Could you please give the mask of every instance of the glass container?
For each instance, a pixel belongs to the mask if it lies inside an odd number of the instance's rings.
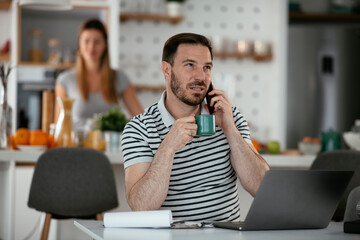
[[[59,64],[61,60],[61,55],[60,40],[57,38],[50,38],[48,41],[48,62],[52,64]]]
[[[29,61],[34,62],[42,62],[43,58],[43,52],[41,48],[42,32],[43,34],[42,30],[38,29],[33,29],[29,31],[30,39],[30,45],[28,55],[29,53]]]
[[[55,133],[55,138],[57,148],[58,147],[74,147],[74,135],[72,127],[72,116],[71,112],[74,99],[68,98],[62,98],[58,97],[57,100],[59,102],[60,108],[60,114],[58,119],[57,122]]]

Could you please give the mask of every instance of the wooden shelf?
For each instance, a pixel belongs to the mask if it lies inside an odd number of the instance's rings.
[[[134,87],[136,91],[164,91],[165,89],[165,85],[147,85],[135,84]]]
[[[0,10],[9,10],[11,5],[11,1],[9,0],[7,1],[0,1]]]
[[[167,15],[158,14],[154,14],[136,13],[121,13],[120,16],[120,20],[121,22],[125,22],[131,20],[141,20],[160,21],[166,21],[176,24],[182,21],[183,19],[183,17],[181,16],[177,16],[175,17]]]
[[[52,64],[44,62],[21,62],[20,61],[19,66],[32,66],[37,67],[52,68],[61,70],[66,69],[72,68],[76,66],[75,65],[74,63],[68,63]]]
[[[8,53],[0,53],[0,61],[10,61],[10,54]]]
[[[290,12],[289,15],[289,23],[342,23],[360,23],[360,15],[350,14],[344,14],[322,13],[306,13]]]
[[[238,53],[217,52],[213,52],[213,56],[216,58],[228,58],[245,59],[252,59],[259,62],[264,61],[268,61],[272,59],[272,54],[262,55],[255,55],[251,54],[246,55]]]

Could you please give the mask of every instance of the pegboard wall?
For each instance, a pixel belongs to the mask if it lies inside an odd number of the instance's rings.
[[[121,23],[119,33],[120,51],[119,55],[120,61],[120,68],[124,70],[134,84],[151,85],[164,85],[165,81],[161,69],[161,60],[163,44],[171,36],[181,32],[193,32],[205,35],[212,40],[221,38],[226,46],[236,46],[238,40],[260,40],[271,43],[273,55],[272,60],[264,62],[257,62],[252,59],[214,58],[213,79],[215,87],[226,91],[233,104],[239,107],[242,113],[251,125],[252,137],[265,141],[273,139],[283,142],[281,126],[282,120],[282,96],[279,92],[280,85],[283,80],[283,58],[285,49],[286,35],[282,27],[287,1],[283,0],[270,1],[264,0],[228,0],[224,1],[212,0],[187,0],[183,6],[183,12],[184,20],[178,24],[174,25],[168,22],[150,21],[129,21]],[[165,0],[120,0],[120,12],[129,12],[166,13]],[[157,101],[161,93],[157,92],[149,93],[140,92],[139,97],[145,107]]]

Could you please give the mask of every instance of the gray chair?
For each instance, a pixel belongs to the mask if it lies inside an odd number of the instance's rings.
[[[355,188],[350,192],[347,202],[344,218],[344,222],[343,229],[345,233],[360,233],[360,186]]]
[[[352,189],[360,185],[360,152],[351,150],[336,150],[322,153],[318,155],[310,168],[312,170],[349,170],[354,171],[354,175],[345,191],[343,196],[334,214],[332,219],[336,221],[341,221],[343,220],[348,196]],[[328,187],[331,188],[331,186]]]
[[[42,212],[46,213],[41,239],[47,239],[50,226],[50,222],[51,218],[60,219],[76,218],[85,219],[93,219],[102,220],[102,213],[118,206],[118,202],[114,174],[110,163],[107,157],[101,152],[92,149],[82,148],[54,148],[43,153],[39,158],[36,164],[32,180],[28,202],[28,206]]]

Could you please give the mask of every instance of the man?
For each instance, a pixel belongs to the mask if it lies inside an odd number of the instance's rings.
[[[152,105],[144,113],[133,118],[124,129],[122,140],[122,147],[124,160],[126,193],[129,206],[135,211],[144,210],[171,209],[174,219],[197,221],[209,220],[220,221],[227,221],[240,220],[240,206],[236,183],[238,177],[242,185],[251,195],[255,195],[265,173],[269,168],[267,164],[256,151],[251,143],[249,128],[246,121],[237,109],[233,108],[228,98],[223,91],[215,89],[208,94],[213,97],[210,103],[215,109],[214,114],[216,118],[216,135],[201,137],[196,136],[197,126],[195,122],[195,115],[208,114],[208,109],[204,102],[205,96],[210,84],[213,64],[211,45],[206,37],[190,33],[183,33],[171,37],[164,45],[162,60],[162,70],[166,80],[166,89],[159,102]]]

